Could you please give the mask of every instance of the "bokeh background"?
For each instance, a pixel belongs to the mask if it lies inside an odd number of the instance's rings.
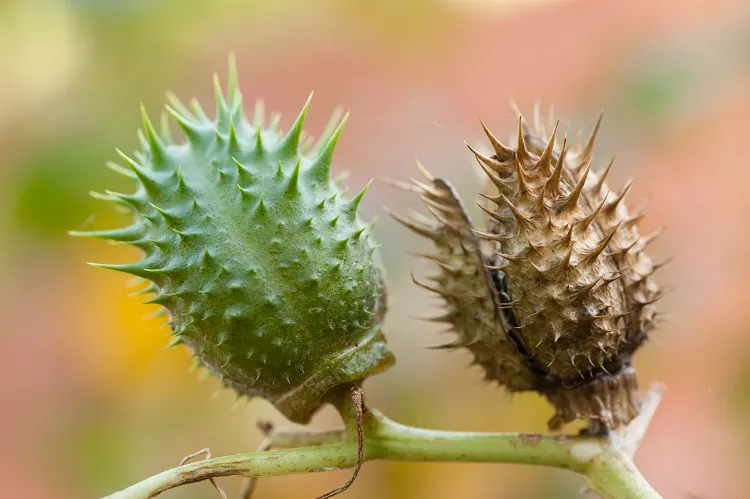
[[[167,332],[127,290],[128,277],[88,267],[84,261],[125,261],[137,255],[125,247],[67,237],[68,229],[113,226],[122,221],[108,205],[87,196],[89,190],[129,188],[103,165],[115,148],[135,149],[140,101],[156,115],[169,88],[185,100],[195,94],[212,110],[211,73],[225,74],[228,53],[236,52],[245,100],[264,97],[267,109],[281,111],[286,128],[311,90],[316,90],[307,128],[318,134],[337,104],[353,113],[339,144],[335,169],[351,171],[349,182],[355,190],[371,178],[413,176],[413,157],[450,179],[469,201],[478,188],[472,158],[462,142],[482,143],[478,115],[500,136],[511,135],[515,123],[508,98],[529,112],[535,99],[554,106],[570,137],[589,131],[600,109],[607,110],[596,157],[599,166],[617,153],[614,186],[635,175],[630,203],[650,198],[644,233],[665,224],[669,230],[651,249],[657,257],[678,256],[659,277],[675,290],[661,305],[670,316],[636,362],[644,386],[657,379],[670,387],[636,460],[647,478],[668,498],[750,498],[750,363],[750,258],[750,126],[750,9],[743,0],[520,1],[484,0],[350,1],[5,0],[0,6],[0,497],[29,498],[96,498],[178,463],[182,456],[209,445],[216,455],[250,451],[262,440],[254,424],[259,417],[285,423],[263,400],[240,405],[214,381],[188,373],[190,357],[183,349],[165,350]],[[401,422],[445,429],[543,431],[551,410],[536,394],[511,397],[483,381],[466,353],[432,351],[423,347],[441,342],[439,330],[414,318],[429,313],[436,301],[409,281],[409,269],[421,275],[426,268],[406,253],[426,249],[425,243],[382,215],[382,204],[403,212],[419,203],[377,181],[364,200],[365,214],[380,217],[377,233],[389,273],[391,303],[386,329],[399,361],[395,368],[366,382],[370,402]],[[581,481],[567,472],[514,465],[422,464],[369,462],[347,498],[576,498]],[[262,480],[256,497],[312,497],[345,482],[348,471]],[[169,492],[173,498],[219,497],[207,482]],[[332,410],[323,410],[312,424],[317,429],[340,424]],[[219,481],[232,495],[238,492],[240,479]]]

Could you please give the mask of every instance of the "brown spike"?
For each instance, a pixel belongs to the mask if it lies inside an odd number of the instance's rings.
[[[446,349],[455,349],[470,346],[477,343],[480,339],[475,337],[471,339],[458,339],[453,342],[445,344],[433,346],[429,346],[426,348],[431,349],[443,350]]]
[[[567,146],[568,142],[567,135],[565,135],[563,141],[560,153],[558,157],[558,161],[556,165],[560,164],[564,165],[567,154],[569,150]]]
[[[425,254],[418,255],[434,262],[440,267],[448,272],[452,274],[461,274],[461,268],[457,266],[451,265],[449,263],[445,262],[434,256]]]
[[[602,341],[598,341],[597,344],[598,348],[604,353],[607,358],[611,357],[611,354],[607,352]]]
[[[422,164],[419,160],[415,160],[415,164],[417,168],[427,180],[432,181],[430,182],[434,181],[434,177]]]
[[[500,266],[492,265],[484,265],[484,269],[485,268],[489,270],[503,270],[507,269],[508,265],[507,264],[505,265],[498,265]]]
[[[495,252],[497,255],[511,262],[523,260],[527,258],[526,255],[521,254],[517,255],[510,255],[499,252]]]
[[[574,354],[569,354],[570,359],[573,366],[573,367],[577,368],[576,364],[575,363],[575,359],[578,354],[579,353],[572,353]],[[585,379],[582,374],[580,370],[578,370],[579,375],[583,378]]]
[[[500,194],[503,200],[512,212],[516,221],[517,225],[520,230],[526,230],[529,228],[533,228],[534,224],[533,220],[529,218],[522,213],[520,211],[504,194]]]
[[[600,276],[590,283],[585,285],[576,291],[572,292],[572,298],[576,299],[588,293],[602,280],[602,276]]]
[[[562,203],[559,210],[565,210],[570,211],[574,210],[577,205],[580,196],[591,168],[591,164],[589,163],[584,171],[575,187]]]
[[[498,309],[503,310],[511,310],[518,302],[518,300],[512,300],[514,301],[502,303],[497,306]],[[524,327],[522,326],[518,326],[518,328]]]
[[[646,211],[642,210],[640,211],[634,215],[630,216],[624,220],[622,221],[623,225],[634,225],[638,223],[646,216]]]
[[[436,230],[439,228],[434,225],[434,220],[433,220],[419,212],[414,210],[410,210],[410,215],[414,221],[420,224],[428,226],[433,228]]]
[[[467,295],[460,295],[441,288],[433,287],[423,283],[419,282],[415,277],[413,273],[411,273],[411,277],[413,282],[417,285],[423,288],[434,292],[443,296],[450,296],[456,298],[465,298]]]
[[[454,207],[443,204],[424,195],[420,195],[419,197],[425,204],[442,212],[449,215],[455,213],[455,209]]]
[[[559,119],[555,124],[550,136],[549,140],[543,152],[535,166],[536,167],[541,167],[545,174],[547,170],[551,165],[556,138],[556,134],[559,124]]]
[[[637,312],[638,312],[638,308],[633,310],[619,314],[615,314],[612,316],[615,321],[617,321],[622,318],[633,314]]]
[[[496,172],[487,166],[481,161],[477,157],[478,164],[487,175],[500,192],[509,191],[511,182],[506,180],[501,179]]]
[[[495,196],[491,196],[480,192],[479,195],[480,196],[499,205],[502,203],[502,199],[501,195]]]
[[[641,250],[660,236],[664,233],[665,229],[666,228],[662,227],[655,230],[646,236],[641,237],[641,242],[640,246]]]
[[[546,203],[545,199],[546,193],[546,184],[543,184],[541,190],[538,194],[534,199],[537,209],[540,213],[544,213],[549,210]]]
[[[435,227],[431,227],[424,224],[419,223],[408,218],[390,211],[389,209],[384,207],[384,211],[395,220],[411,230],[430,239],[439,240],[440,236]]]
[[[606,256],[610,256],[619,255],[625,254],[632,250],[641,239],[640,237],[634,239],[631,243],[624,247],[620,247],[608,253],[605,253]],[[625,225],[624,221],[621,225]]]
[[[611,283],[615,282],[620,279],[624,277],[624,271],[620,271],[618,272],[614,272],[608,277],[604,277],[603,279],[604,283],[603,286],[609,285]]]
[[[451,221],[446,218],[439,212],[429,204],[426,203],[425,206],[427,210],[431,213],[436,220],[440,222],[443,226],[448,227],[457,231],[458,231],[458,227],[456,227],[454,222]]]
[[[543,256],[541,252],[541,250],[542,246],[533,243],[530,238],[527,238],[527,243],[530,248],[536,253],[540,256]]]
[[[633,179],[629,179],[626,183],[619,195],[608,204],[605,209],[606,212],[613,213],[621,202],[622,202],[625,196],[633,183]]]
[[[477,203],[480,208],[491,217],[499,222],[507,224],[514,218],[501,213],[492,211],[486,208],[481,204]]]
[[[501,161],[508,161],[512,159],[514,155],[514,151],[503,144],[494,136],[486,126],[480,118],[480,123],[492,146],[495,151],[497,158]]]
[[[564,247],[568,248],[572,247],[572,240],[574,225],[570,223],[568,231],[565,236],[564,236],[555,244],[559,247]]]
[[[606,180],[611,171],[613,165],[616,158],[613,156],[608,165],[602,173],[596,183],[592,186],[591,191],[595,193],[599,193],[603,187]]]
[[[503,164],[499,161],[485,155],[476,150],[472,146],[465,142],[465,144],[475,156],[480,163],[485,165],[495,172],[500,173],[508,173],[512,171],[512,166]]]
[[[499,242],[504,242],[508,240],[508,236],[500,234],[496,234],[484,232],[473,229],[470,230],[474,233],[483,238],[486,239]]]
[[[380,180],[385,183],[399,189],[410,192],[420,193],[420,189],[413,185],[400,181],[388,178],[389,177],[380,177]]]
[[[518,134],[518,143],[517,148],[515,152],[515,162],[523,163],[530,159],[530,155],[527,148],[524,137],[524,121],[523,117],[519,115]]]
[[[601,112],[594,127],[590,136],[583,148],[580,155],[580,161],[576,168],[577,169],[581,168],[590,163],[593,155],[593,150],[603,116],[603,112]]]
[[[592,360],[590,355],[587,354],[583,355],[586,357],[592,367],[596,367],[596,366]]]
[[[444,259],[437,255],[432,255],[427,253],[415,252],[408,252],[409,255],[419,258],[424,258],[433,261],[439,260],[443,263],[447,263],[449,262],[445,259]]]
[[[584,262],[589,263],[593,262],[606,248],[609,243],[619,228],[621,224],[617,224],[608,235],[603,238],[597,245],[586,253],[585,257],[581,259],[580,263]]]
[[[566,253],[561,260],[558,265],[558,268],[571,268],[571,260],[573,252],[573,245],[571,245]]]
[[[658,301],[663,298],[666,293],[667,292],[658,292],[652,299],[644,301],[638,299],[634,300],[640,308],[650,305]]]
[[[452,199],[444,192],[436,189],[432,186],[424,183],[416,179],[410,178],[410,180],[414,186],[416,186],[419,190],[420,194],[427,195],[431,196],[432,198],[439,199],[447,200]]]
[[[433,189],[432,188],[432,187],[424,183],[423,182],[412,177],[410,177],[410,181],[414,186],[418,188],[420,192],[427,192]]]
[[[526,195],[530,193],[529,185],[528,184],[528,180],[522,166],[521,162],[517,161],[513,163],[515,163],[515,168],[517,180],[519,194]]]
[[[593,209],[592,212],[583,219],[578,222],[578,229],[582,232],[586,230],[590,225],[602,209],[607,199],[609,193],[608,191],[601,201],[598,206]]]
[[[529,261],[530,265],[538,272],[543,275],[544,275],[551,269],[549,268],[544,268],[539,266],[533,262],[531,261]]]
[[[456,319],[458,315],[456,311],[452,310],[442,315],[433,317],[415,317],[416,319],[428,322],[445,323],[452,323]]]
[[[565,156],[567,153],[567,135],[563,140],[561,151],[560,155],[551,176],[549,178],[545,183],[544,188],[545,191],[555,195],[559,193],[560,181],[561,179]]]
[[[659,262],[656,262],[653,264],[651,274],[652,274],[666,265],[674,261],[674,256],[671,256],[664,259]]]

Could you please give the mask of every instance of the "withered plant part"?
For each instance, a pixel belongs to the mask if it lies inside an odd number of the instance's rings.
[[[637,380],[630,360],[654,327],[656,311],[654,303],[663,295],[651,276],[659,267],[643,251],[658,233],[642,237],[636,227],[644,212],[632,213],[623,201],[631,182],[612,193],[606,183],[613,161],[598,173],[592,171],[593,151],[601,116],[587,142],[580,148],[570,147],[567,138],[557,141],[557,123],[548,135],[543,125],[531,128],[520,115],[515,148],[503,144],[482,124],[494,152],[488,156],[470,147],[488,181],[479,203],[485,215],[485,228],[475,231],[456,192],[446,180],[436,178],[418,164],[426,180],[395,184],[418,194],[433,218],[392,216],[407,227],[434,242],[435,254],[422,255],[436,263],[438,272],[428,283],[414,282],[444,297],[445,313],[431,320],[449,323],[459,337],[441,348],[468,348],[488,377],[513,392],[534,390],[544,395],[557,410],[549,425],[554,430],[578,418],[592,420],[611,430],[631,421],[638,412]]]

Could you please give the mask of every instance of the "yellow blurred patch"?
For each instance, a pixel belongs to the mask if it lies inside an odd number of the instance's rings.
[[[135,286],[132,276],[91,267],[83,264],[87,257],[91,259],[91,248],[87,248],[72,257],[78,259],[79,265],[72,265],[78,275],[74,280],[79,283],[74,287],[82,296],[72,302],[81,308],[76,314],[81,356],[85,369],[100,388],[121,390],[140,389],[164,383],[188,385],[196,383],[196,376],[188,374],[192,361],[185,347],[165,349],[169,341],[169,329],[165,324],[167,317],[153,317],[158,306],[140,304],[148,298],[143,295],[135,296],[131,293],[146,286],[145,282]],[[125,262],[138,259],[133,250],[122,245],[103,245],[97,240],[98,246],[96,261]]]

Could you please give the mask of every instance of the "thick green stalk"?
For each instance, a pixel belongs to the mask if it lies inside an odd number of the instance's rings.
[[[405,426],[390,420],[373,409],[365,415],[365,461],[378,460],[433,462],[485,462],[531,464],[567,469],[582,474],[591,489],[605,499],[625,498],[656,499],[660,497],[639,472],[624,449],[632,448],[627,431],[619,437],[621,441],[616,444],[606,437],[564,436],[551,436],[515,433],[482,433],[430,430]],[[316,442],[308,436],[308,441],[323,445],[243,454],[216,458],[184,465],[158,474],[108,497],[108,499],[145,499],[177,486],[213,478],[232,475],[250,477],[274,476],[353,467],[357,459],[357,442],[350,432],[328,432]],[[661,394],[661,388],[654,388],[644,404],[645,419],[636,419],[632,428],[635,440],[641,438]],[[294,439],[280,436],[279,442],[282,447],[291,444]]]

